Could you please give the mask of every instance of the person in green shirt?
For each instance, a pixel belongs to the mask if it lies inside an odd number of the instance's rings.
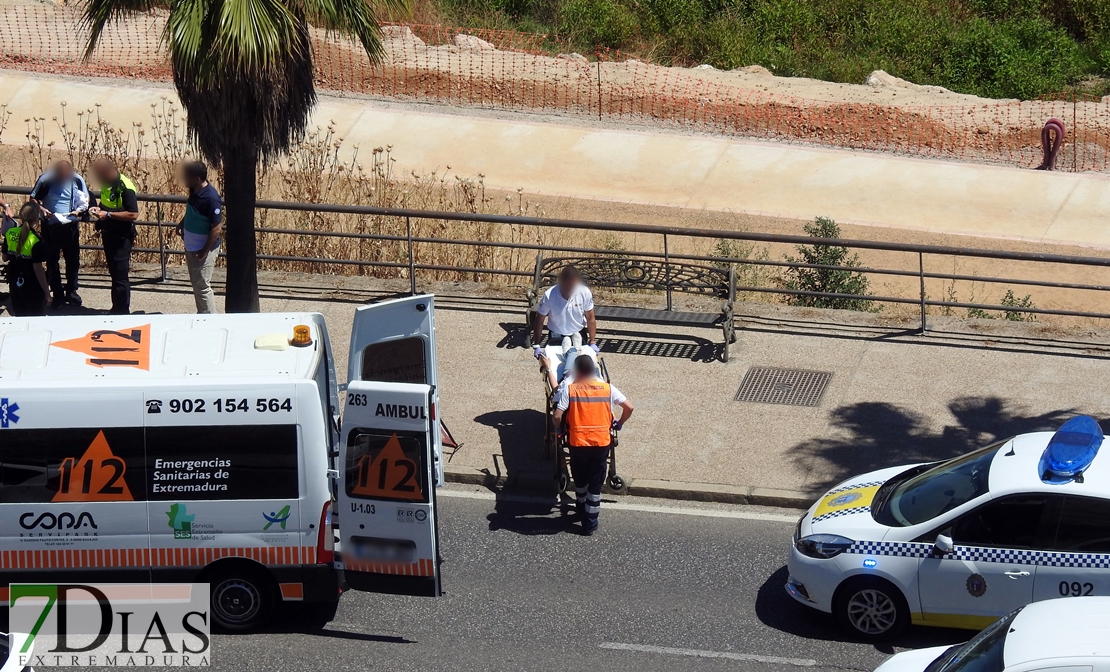
[[[11,227],[5,232],[2,256],[7,263],[6,273],[11,297],[11,311],[14,316],[41,316],[46,314],[48,286],[43,263],[48,257],[47,247],[32,226],[39,221],[41,215],[39,205],[33,202],[27,202],[20,208],[17,225]],[[10,216],[10,208],[5,208],[5,216]]]
[[[100,158],[93,165],[93,172],[101,186],[101,190],[98,204],[89,210],[90,216],[96,220],[95,229],[101,233],[106,261],[111,281],[112,314],[130,314],[130,287],[129,276],[131,253],[136,233],[135,222],[138,218],[137,189],[132,181],[120,172],[113,161],[107,158]]]

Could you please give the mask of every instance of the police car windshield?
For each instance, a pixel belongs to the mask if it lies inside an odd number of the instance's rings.
[[[889,496],[876,498],[878,505],[874,512],[875,521],[891,526],[911,526],[926,522],[938,516],[980,496],[987,492],[990,467],[996,452],[1007,441],[1002,441],[945,462],[917,474],[900,484],[895,485]]]
[[[1005,668],[1003,655],[1006,636],[1012,623],[1022,609],[1019,608],[990,625],[965,644],[951,647],[929,665],[924,672],[1000,672]]]

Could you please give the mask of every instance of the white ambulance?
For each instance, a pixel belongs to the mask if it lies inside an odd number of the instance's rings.
[[[229,631],[252,629],[266,620],[278,602],[299,602],[318,619],[333,616],[344,580],[352,589],[433,596],[440,595],[435,489],[442,481],[441,439],[438,425],[433,296],[417,296],[356,309],[349,352],[348,386],[341,426],[337,378],[326,326],[320,314],[92,316],[0,319],[0,599],[6,606],[8,584],[34,582],[210,582],[213,623]],[[337,513],[340,546],[336,548],[332,519]]]

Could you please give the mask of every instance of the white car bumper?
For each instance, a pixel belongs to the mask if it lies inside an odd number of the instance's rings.
[[[843,576],[843,572],[834,559],[818,559],[805,556],[792,546],[788,562],[789,578],[785,587],[788,594],[801,603],[824,612],[831,613],[833,594]]]

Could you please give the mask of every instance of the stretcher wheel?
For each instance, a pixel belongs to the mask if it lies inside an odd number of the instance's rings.
[[[560,472],[555,475],[554,482],[557,494],[565,493],[569,486],[569,479],[567,473]]]
[[[618,474],[609,475],[607,482],[610,489],[617,494],[626,494],[628,490],[628,483]]]

